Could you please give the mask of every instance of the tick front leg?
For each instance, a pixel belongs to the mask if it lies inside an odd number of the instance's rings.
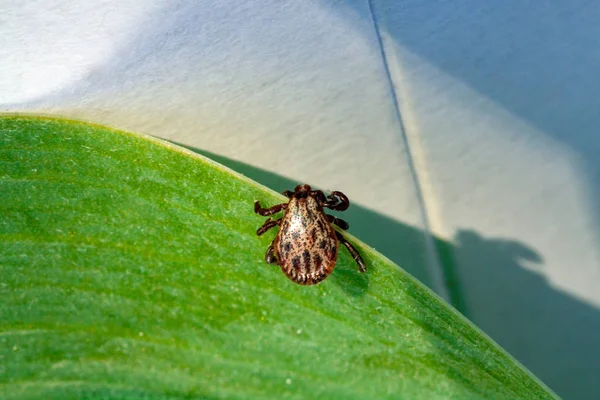
[[[324,206],[337,211],[343,211],[348,208],[350,204],[349,200],[346,195],[341,192],[337,191],[333,191],[328,197],[327,195],[327,201]]]
[[[319,202],[322,205],[320,206],[325,206],[327,202],[327,199],[322,190],[314,190],[311,192],[311,196],[315,197]]]
[[[272,220],[271,218],[268,218],[265,222],[256,232],[258,236],[262,235],[270,229],[281,224],[282,217],[276,220]]]
[[[290,198],[294,195],[294,192],[289,190],[285,190],[282,194],[287,197]]]
[[[337,218],[331,215],[326,214],[327,217],[329,222],[334,224],[344,230],[347,230],[349,227],[349,225],[345,220]]]
[[[273,241],[268,248],[265,255],[265,261],[269,264],[277,264],[277,260],[274,253],[274,241]]]
[[[287,205],[287,203],[285,203],[279,204],[267,209],[261,207],[260,205],[260,201],[255,201],[254,208],[255,213],[256,213],[262,216],[268,216],[276,213],[283,209],[285,209]]]
[[[366,272],[366,266],[362,258],[358,252],[343,236],[343,235],[336,231],[336,235],[338,239],[348,250],[358,265],[359,272]]]

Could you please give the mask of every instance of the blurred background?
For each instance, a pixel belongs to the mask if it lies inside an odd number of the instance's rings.
[[[204,154],[280,192],[301,182],[346,193],[353,204],[345,214],[353,234],[383,253],[445,298],[565,399],[600,399],[600,224],[600,3],[590,0],[521,2],[517,1],[435,0],[214,0],[28,1],[0,0],[0,111],[54,114],[157,136]]]

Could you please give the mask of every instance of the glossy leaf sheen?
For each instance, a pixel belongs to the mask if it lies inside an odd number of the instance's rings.
[[[290,282],[277,267],[264,264],[263,256],[277,229],[257,238],[255,231],[265,219],[252,212],[255,198],[267,205],[283,202],[284,198],[204,158],[162,141],[73,121],[19,116],[0,119],[0,399],[94,398],[197,399],[337,398],[342,399],[547,399],[556,397],[512,358],[425,287],[381,255],[351,237],[368,264],[368,274],[359,274],[346,249],[341,249],[339,263],[330,277],[319,286],[303,287]]]

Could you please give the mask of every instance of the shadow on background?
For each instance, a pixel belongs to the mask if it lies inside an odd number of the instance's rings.
[[[476,0],[438,1],[344,0],[342,5],[331,6],[333,13],[339,8],[347,8],[372,22],[374,13],[381,33],[447,75],[470,88],[551,138],[574,150],[582,159],[581,174],[589,192],[593,225],[600,226],[600,112],[600,78],[600,52],[597,45],[600,34],[600,3],[584,0],[565,2],[483,2]],[[517,260],[540,261],[539,257],[517,243],[482,237],[472,231],[457,232],[454,250],[456,257],[454,276],[466,290],[464,300],[478,309],[475,322],[565,399],[600,399],[600,315],[598,309],[550,287],[541,275]],[[564,268],[577,268],[576,261]],[[349,13],[343,9],[339,14],[343,16]]]
[[[541,257],[520,243],[504,239],[486,238],[472,231],[463,230],[457,232],[455,239],[456,262],[460,264],[460,280],[468,290],[464,294],[468,300],[478,301],[487,312],[479,316],[476,324],[565,399],[595,399],[600,393],[600,381],[597,376],[600,369],[600,310],[558,290],[553,289],[539,272]],[[553,319],[544,317],[549,311],[553,313]],[[564,375],[565,370],[569,370],[569,376]],[[507,336],[507,331],[514,333]]]

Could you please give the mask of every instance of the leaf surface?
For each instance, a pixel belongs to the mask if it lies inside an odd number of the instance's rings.
[[[496,344],[414,278],[364,244],[350,237],[367,262],[368,272],[361,275],[343,247],[335,271],[321,285],[308,287],[296,285],[285,277],[277,266],[266,265],[262,258],[277,229],[257,238],[255,231],[265,220],[252,212],[255,198],[270,206],[284,201],[283,197],[207,159],[164,141],[79,122],[39,117],[12,116],[0,118],[0,399],[96,398],[113,399],[308,399],[551,399],[557,397]]]

